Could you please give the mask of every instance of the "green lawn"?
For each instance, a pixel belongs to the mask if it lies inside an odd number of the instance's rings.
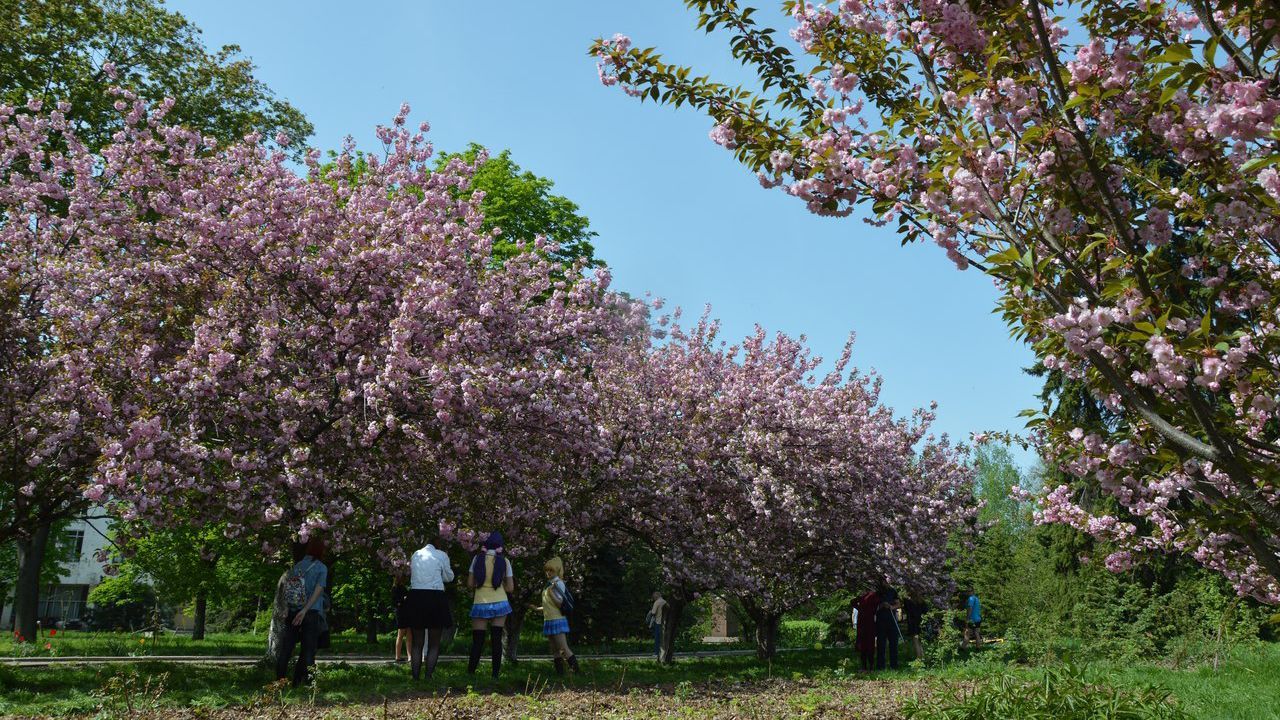
[[[733,682],[744,696],[767,694],[778,683],[797,683],[782,696],[798,717],[805,715],[804,708],[849,701],[875,687],[897,689],[905,696],[1010,670],[1005,665],[980,659],[936,669],[912,670],[884,676],[888,683],[860,680],[852,673],[848,650],[830,649],[783,653],[774,663],[761,663],[750,657],[726,657],[685,660],[670,668],[645,661],[583,661],[583,674],[563,681],[554,675],[550,663],[527,661],[507,670],[495,685],[484,675],[467,676],[461,663],[442,663],[433,682],[413,684],[404,665],[332,665],[322,668],[316,687],[285,691],[281,698],[266,688],[272,680],[270,671],[256,667],[175,666],[156,659],[102,667],[73,666],[42,669],[0,666],[0,713],[63,715],[93,713],[112,708],[184,707],[210,710],[232,706],[301,706],[314,702],[331,707],[357,703],[405,702],[448,690],[451,697],[491,691],[527,698],[508,702],[541,702],[549,697],[582,698],[598,694],[672,698],[685,694],[692,702],[699,693],[724,696],[720,689]],[[1240,648],[1216,670],[1206,667],[1175,671],[1152,664],[1094,664],[1086,668],[1091,678],[1115,685],[1157,684],[1170,690],[1194,717],[1207,719],[1280,720],[1280,644]],[[1017,668],[1012,672],[1034,678],[1035,668]]]
[[[162,657],[175,655],[260,656],[264,653],[266,641],[264,633],[210,633],[202,641],[193,641],[187,634],[160,633],[154,636],[137,633],[73,631],[48,633],[37,642],[20,645],[9,635],[0,636],[0,658],[23,656],[41,657],[96,656]],[[332,634],[332,646],[328,653],[335,655],[392,655],[394,633],[382,633],[377,644],[367,644],[364,632]],[[610,654],[651,652],[651,639],[621,639],[611,643],[579,648],[582,652]],[[521,651],[533,654],[546,653],[546,647],[539,626],[521,634]],[[443,649],[447,653],[466,654],[470,638],[469,633],[465,631],[458,634],[451,646]],[[713,645],[680,642],[678,646],[681,651],[739,648],[746,645]]]

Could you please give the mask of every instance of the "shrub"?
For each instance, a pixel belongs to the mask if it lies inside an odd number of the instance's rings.
[[[819,620],[785,620],[781,624],[777,646],[785,648],[794,648],[799,647],[810,648],[827,641],[831,626],[826,622]]]
[[[1006,674],[989,680],[970,690],[953,690],[928,700],[909,700],[904,708],[905,716],[913,720],[1021,720],[1025,718],[1053,718],[1057,720],[1180,720],[1191,717],[1178,708],[1167,691],[1151,687],[1128,689],[1087,682],[1078,669],[1045,669],[1040,680],[1028,680]]]

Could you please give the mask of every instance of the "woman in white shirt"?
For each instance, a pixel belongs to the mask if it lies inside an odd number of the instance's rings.
[[[412,677],[419,680],[425,643],[427,664],[426,677],[431,679],[438,660],[441,639],[444,628],[452,624],[449,605],[444,588],[445,583],[453,581],[454,577],[448,555],[430,543],[413,553],[410,559],[410,575],[409,592],[406,603],[412,634],[412,648],[410,653]]]

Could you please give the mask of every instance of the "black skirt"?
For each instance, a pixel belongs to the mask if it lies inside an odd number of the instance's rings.
[[[448,599],[443,590],[411,589],[397,616],[399,627],[439,629],[453,625]],[[399,624],[405,620],[408,624]]]
[[[412,627],[413,621],[408,608],[408,601],[407,596],[396,606],[395,611],[396,629],[406,629]]]

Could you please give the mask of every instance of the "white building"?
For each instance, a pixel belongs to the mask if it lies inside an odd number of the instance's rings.
[[[70,541],[70,558],[61,577],[43,579],[36,616],[46,624],[61,620],[78,620],[82,618],[87,604],[87,598],[91,589],[102,582],[105,575],[103,564],[96,559],[97,551],[109,545],[108,534],[109,520],[102,508],[91,508],[85,518],[71,521],[59,539],[50,538],[49,547],[53,549],[59,541]],[[13,628],[13,596],[9,597],[5,603],[0,620],[0,627]]]

